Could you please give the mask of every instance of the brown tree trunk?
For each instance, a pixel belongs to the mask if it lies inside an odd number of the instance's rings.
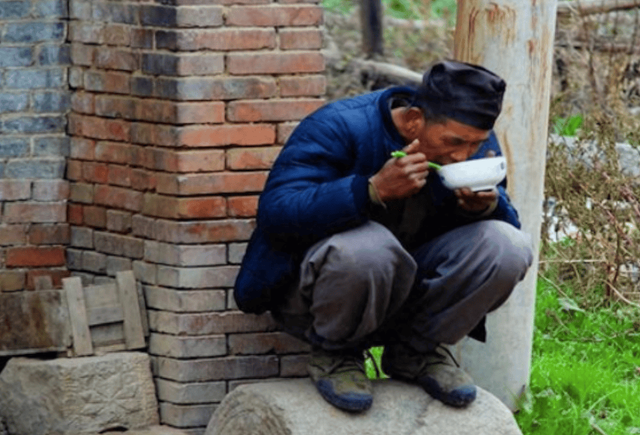
[[[383,39],[383,9],[381,0],[360,0],[360,6],[363,47],[363,51],[367,59],[383,55],[384,48]]]

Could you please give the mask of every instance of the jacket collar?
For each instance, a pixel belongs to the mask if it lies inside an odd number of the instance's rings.
[[[396,100],[406,100],[409,104],[415,95],[415,89],[404,86],[392,87],[383,92],[378,101],[378,108],[381,114],[385,130],[394,142],[400,145],[400,149],[406,145],[405,140],[400,134],[393,121],[391,113],[392,103]]]

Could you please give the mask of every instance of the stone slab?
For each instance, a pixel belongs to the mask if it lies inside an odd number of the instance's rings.
[[[115,430],[143,428],[159,424],[158,405],[151,373],[149,355],[137,352],[122,352],[93,357],[46,360],[23,358],[12,358],[0,375],[0,420],[4,421],[8,432],[13,435],[45,435],[54,433],[61,435],[100,433]]]
[[[392,380],[377,381],[374,385],[374,402],[371,409],[361,414],[351,414],[333,407],[322,399],[309,379],[300,379],[275,382],[259,383],[240,386],[226,396],[210,420],[204,435],[310,435],[319,434],[345,435],[349,434],[370,435],[522,435],[510,410],[494,396],[479,388],[476,401],[466,408],[461,409],[451,408],[433,399],[418,387]]]
[[[71,339],[66,300],[61,290],[46,290],[35,292],[23,292],[8,294],[0,294],[0,325],[4,325],[0,329],[0,356],[24,355],[42,352],[62,351],[71,345]]]

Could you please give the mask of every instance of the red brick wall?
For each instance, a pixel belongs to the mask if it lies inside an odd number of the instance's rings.
[[[8,292],[34,289],[34,277],[45,275],[51,276],[54,285],[60,286],[62,278],[69,275],[65,267],[65,247],[69,240],[69,227],[66,222],[66,208],[65,203],[68,187],[64,180],[32,180],[22,179],[0,179],[0,206],[4,206],[0,228],[0,291]]]
[[[72,138],[68,163],[70,243],[67,267],[87,283],[111,280],[118,270],[133,268],[144,289],[151,327],[149,351],[153,356],[163,423],[200,433],[224,395],[240,383],[269,377],[303,376],[306,346],[277,332],[271,317],[246,315],[236,310],[231,291],[248,238],[253,228],[258,196],[264,184],[270,166],[297,121],[323,104],[325,85],[321,40],[322,9],[314,1],[226,0],[173,0],[173,6],[144,2],[71,1],[70,37],[72,66],[68,75],[73,91],[68,131]]]

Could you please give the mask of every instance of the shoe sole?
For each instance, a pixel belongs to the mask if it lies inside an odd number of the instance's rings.
[[[476,399],[477,390],[474,385],[464,386],[452,391],[448,393],[441,389],[438,383],[434,380],[430,378],[416,379],[417,384],[421,386],[425,391],[435,399],[440,401],[450,406],[460,408],[465,407],[472,403]]]
[[[362,412],[367,410],[372,406],[373,396],[368,394],[353,394],[353,393],[341,395],[336,394],[331,386],[331,383],[320,379],[316,384],[316,388],[325,400],[334,406],[340,409],[351,412]]]
[[[477,392],[475,385],[465,386],[448,393],[441,389],[436,381],[430,378],[411,379],[400,376],[390,375],[391,378],[396,380],[420,386],[425,392],[435,399],[447,405],[458,408],[462,408],[467,406],[473,402],[476,398]]]

